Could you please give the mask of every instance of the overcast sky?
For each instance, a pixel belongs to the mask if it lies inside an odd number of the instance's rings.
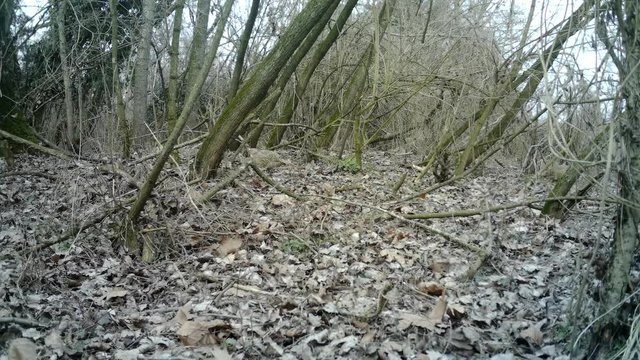
[[[582,3],[582,0],[537,0],[535,13],[532,25],[533,34],[538,35],[542,34],[549,28],[553,26],[567,17]],[[597,53],[589,48],[589,46],[574,46],[584,43],[588,43],[592,34],[589,32],[582,32],[577,36],[567,45],[573,48],[572,52],[576,56],[579,66],[584,70],[595,69],[598,60]],[[21,0],[21,5],[22,9],[26,15],[32,16],[39,12],[47,0]],[[516,5],[526,18],[531,4],[531,0],[515,0]],[[249,5],[248,0],[237,0],[236,6],[248,9]],[[498,0],[504,10],[507,10],[511,2],[510,0]]]

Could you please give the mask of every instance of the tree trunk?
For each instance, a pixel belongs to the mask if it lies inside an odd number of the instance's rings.
[[[196,18],[190,52],[187,71],[187,88],[191,88],[195,82],[200,69],[203,65],[203,60],[204,60],[210,7],[211,0],[198,0],[196,8]]]
[[[120,75],[118,57],[118,50],[119,46],[118,39],[118,23],[117,19],[118,13],[117,8],[118,0],[110,0],[111,30],[112,58],[111,56],[112,68],[112,82],[114,97],[116,122],[122,143],[122,155],[125,159],[130,157],[131,137],[129,126],[125,113],[125,109],[120,80]]]
[[[256,147],[263,130],[265,121],[273,111],[278,101],[285,90],[287,84],[300,63],[308,53],[319,36],[325,28],[335,10],[340,2],[335,2],[325,13],[323,17],[319,20],[300,46],[295,52],[287,64],[282,70],[280,75],[275,84],[275,89],[267,99],[267,101],[262,102],[257,112],[258,118],[262,120],[260,124],[256,125],[250,134],[247,140],[250,147]]]
[[[310,0],[302,11],[295,18],[277,43],[253,74],[243,85],[238,93],[226,107],[198,151],[195,164],[197,172],[202,178],[206,178],[214,174],[222,159],[228,141],[247,116],[266,96],[269,88],[276,79],[281,70],[315,24],[334,3],[340,0]]]
[[[137,137],[144,132],[147,119],[148,97],[148,76],[150,56],[151,38],[153,27],[153,20],[155,12],[155,0],[143,0],[143,6],[142,22],[140,30],[140,40],[137,51],[137,56],[135,65],[133,99],[133,119],[132,124],[134,128],[134,133]]]
[[[172,29],[172,38],[169,50],[170,61],[169,80],[167,98],[167,117],[168,133],[170,134],[174,130],[178,115],[177,104],[178,84],[179,76],[178,72],[179,54],[179,48],[183,11],[186,0],[178,0],[176,3],[174,21]]]
[[[217,53],[221,38],[234,2],[233,0],[226,0],[224,4],[218,20],[215,33],[213,37],[199,74],[192,88],[190,88],[182,110],[173,130],[164,145],[162,151],[156,160],[143,185],[140,190],[136,199],[128,214],[125,226],[127,246],[130,251],[134,252],[138,249],[136,225],[138,218],[155,186],[164,165],[168,159],[191,113],[190,109],[194,106],[201,93],[201,91]]]
[[[242,34],[239,40],[233,73],[230,83],[230,88],[227,97],[227,103],[236,95],[240,82],[241,77],[244,67],[244,61],[249,42],[259,10],[260,4],[260,0],[252,0],[251,8]]]
[[[68,62],[67,43],[66,44],[65,24],[66,0],[55,0],[56,21],[57,33],[58,33],[59,51],[63,80],[65,98],[64,98],[66,121],[66,140],[70,148],[73,152],[77,152],[77,138],[75,129],[71,79],[70,70]]]
[[[315,148],[325,148],[330,146],[342,119],[347,116],[355,118],[361,115],[354,110],[359,108],[360,100],[364,92],[374,54],[378,43],[385,33],[395,6],[396,0],[386,0],[383,4],[378,17],[377,28],[378,35],[373,37],[370,44],[358,63],[353,75],[349,81],[343,100],[327,118],[329,120],[320,120],[320,126],[324,128],[323,133],[315,144]],[[357,136],[361,132],[357,129],[353,134]],[[363,145],[363,141],[359,143]]]
[[[300,98],[304,93],[311,78],[317,67],[336,40],[340,34],[358,0],[348,0],[338,17],[335,24],[323,40],[319,43],[314,52],[311,56],[308,63],[304,69],[300,80],[296,83],[295,90],[290,96],[285,106],[282,114],[277,121],[278,124],[286,124],[290,122],[297,107]],[[271,132],[267,145],[269,147],[273,147],[280,144],[287,128],[286,126],[275,126]]]
[[[619,327],[620,304],[622,303],[628,288],[629,274],[638,245],[638,225],[640,221],[640,211],[637,206],[640,202],[640,74],[636,66],[640,63],[640,27],[638,27],[640,6],[636,0],[615,0],[608,4],[612,9],[618,24],[618,28],[622,38],[621,42],[624,54],[623,58],[618,58],[616,52],[610,48],[610,53],[618,67],[623,98],[625,103],[624,119],[619,128],[618,138],[621,139],[619,171],[620,195],[625,201],[619,208],[616,220],[613,249],[605,282],[605,290],[601,310],[602,319],[598,325],[599,341],[604,345],[610,345],[610,339]]]

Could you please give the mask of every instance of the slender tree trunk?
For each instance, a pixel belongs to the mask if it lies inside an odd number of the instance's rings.
[[[64,101],[65,107],[66,123],[66,141],[73,152],[77,152],[77,138],[75,129],[72,88],[69,62],[68,64],[69,58],[67,51],[67,46],[65,30],[65,24],[66,0],[55,0],[56,20],[56,24],[58,36],[59,53],[61,64],[65,97]]]
[[[150,56],[151,39],[153,28],[153,20],[155,12],[155,0],[143,0],[143,17],[140,32],[140,40],[137,52],[134,77],[133,108],[133,120],[134,134],[139,135],[144,132],[147,119],[148,97],[148,76]]]
[[[548,194],[547,198],[557,198],[567,196],[572,187],[584,172],[584,168],[581,163],[586,162],[593,161],[599,153],[602,142],[606,139],[610,129],[607,125],[596,137],[591,145],[586,149],[580,155],[581,162],[576,162],[572,162],[569,167],[556,182],[553,189]],[[560,200],[547,200],[543,207],[542,213],[557,218],[561,218],[565,213],[565,209],[564,202]]]
[[[230,88],[227,97],[227,104],[236,94],[239,86],[242,73],[244,69],[244,61],[250,38],[253,30],[260,6],[260,0],[252,0],[252,4],[242,35],[241,35],[237,49],[234,68],[230,84]]]
[[[287,84],[300,63],[308,53],[326,26],[340,2],[335,2],[325,13],[322,19],[320,19],[291,58],[283,69],[275,84],[275,89],[266,101],[262,102],[257,112],[258,116],[263,122],[255,126],[247,140],[250,147],[256,147],[263,130],[265,121],[273,111],[278,101],[285,90]]]
[[[226,0],[223,6],[217,23],[216,30],[210,44],[209,49],[194,85],[190,88],[182,110],[173,130],[164,145],[162,151],[156,160],[144,183],[139,192],[137,197],[128,214],[125,225],[127,246],[134,253],[138,248],[136,227],[137,221],[159,177],[161,172],[173,149],[191,113],[190,109],[194,106],[200,96],[202,88],[204,84],[216,55],[234,0]]]
[[[536,62],[527,72],[530,74],[525,86],[518,94],[516,98],[498,123],[485,136],[478,144],[472,136],[464,153],[459,157],[455,175],[459,176],[470,163],[485,153],[491,146],[483,144],[492,144],[503,135],[506,130],[516,118],[517,113],[522,107],[532,96],[542,80],[545,72],[553,63],[560,53],[563,46],[569,38],[582,29],[593,17],[595,12],[591,11],[594,4],[595,0],[586,0],[569,18],[556,37],[551,45],[541,55],[542,59]]]
[[[114,94],[114,98],[116,121],[122,144],[122,155],[125,159],[130,157],[131,137],[129,126],[125,113],[125,109],[120,80],[120,75],[118,57],[119,42],[118,41],[118,30],[119,28],[117,19],[118,15],[117,7],[118,1],[116,0],[110,0],[111,30],[111,37],[112,51],[111,55],[112,69],[112,85]]]
[[[295,89],[286,103],[282,114],[277,121],[278,124],[286,124],[290,122],[297,107],[300,98],[304,93],[310,80],[318,65],[325,56],[340,34],[358,0],[348,0],[338,17],[335,24],[323,40],[319,43],[304,69],[301,78],[296,84]],[[272,129],[267,145],[269,147],[273,147],[280,144],[287,128],[286,126],[277,126]]]
[[[373,37],[367,49],[359,61],[354,73],[349,81],[343,100],[328,117],[328,121],[320,119],[320,126],[326,129],[315,144],[315,148],[325,148],[330,146],[342,119],[347,116],[353,118],[361,115],[355,111],[359,106],[361,98],[365,90],[370,68],[372,64],[377,45],[380,40],[384,36],[397,0],[385,0],[380,11],[378,19],[377,30],[379,35]],[[353,135],[357,136],[360,134],[360,130],[356,130]],[[360,141],[360,146],[364,141]],[[362,149],[358,150],[361,154]]]
[[[277,43],[253,74],[243,85],[238,93],[226,107],[198,151],[196,158],[196,170],[202,178],[206,178],[214,174],[222,159],[228,141],[247,116],[266,96],[269,88],[273,83],[284,66],[316,23],[336,0],[310,0],[302,11],[295,18]]]
[[[187,71],[187,88],[191,88],[196,80],[199,71],[203,65],[207,37],[207,33],[211,0],[198,0],[196,8],[196,18],[190,52]]]
[[[176,4],[174,20],[172,30],[172,38],[169,50],[170,61],[169,80],[167,98],[167,117],[168,133],[170,134],[174,129],[178,117],[177,102],[178,85],[179,77],[178,71],[179,55],[179,49],[183,11],[186,0],[178,0]]]

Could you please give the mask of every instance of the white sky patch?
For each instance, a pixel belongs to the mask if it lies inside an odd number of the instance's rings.
[[[530,37],[536,36],[540,36],[551,28],[571,15],[574,10],[582,4],[582,0],[537,0],[536,3],[535,13],[533,18]],[[593,74],[599,63],[602,59],[601,53],[592,48],[591,43],[594,36],[592,27],[586,31],[582,31],[569,40],[565,46],[575,58],[576,63],[580,70]],[[27,16],[32,17],[38,14],[43,15],[42,9],[47,4],[47,0],[21,0],[20,5],[21,9]],[[528,14],[532,0],[515,0],[515,5],[522,14],[525,21]],[[246,0],[237,0],[234,7],[244,13],[248,13],[250,5],[250,1]],[[501,8],[507,11],[511,4],[511,0],[498,0]],[[210,16],[210,22],[214,22],[215,16]],[[38,20],[38,18],[34,18],[34,22]]]

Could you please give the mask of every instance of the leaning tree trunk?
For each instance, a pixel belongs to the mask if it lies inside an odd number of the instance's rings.
[[[303,71],[299,81],[295,84],[295,89],[285,104],[283,112],[277,121],[277,124],[282,125],[288,124],[291,120],[301,97],[305,92],[308,84],[317,67],[337,39],[341,32],[358,0],[348,0],[339,15],[334,25],[324,39],[320,42],[311,56]],[[270,134],[267,145],[269,147],[273,147],[280,144],[287,128],[286,126],[275,126]]]
[[[222,8],[217,24],[215,33],[211,40],[208,53],[207,53],[195,83],[189,90],[182,110],[173,130],[166,141],[160,154],[154,164],[138,194],[136,199],[127,216],[125,226],[127,246],[131,252],[136,252],[138,248],[137,235],[136,227],[138,219],[155,185],[166,162],[169,158],[172,151],[191,113],[190,109],[194,106],[200,96],[201,91],[217,52],[234,0],[226,0]],[[148,254],[145,260],[149,260],[153,254]]]
[[[554,61],[558,57],[563,46],[569,38],[579,31],[593,18],[594,14],[591,10],[596,0],[587,0],[565,21],[565,25],[561,29],[551,45],[541,54],[540,59],[525,73],[529,74],[527,83],[524,87],[518,94],[516,98],[501,119],[485,136],[483,140],[476,142],[476,138],[472,133],[465,150],[458,160],[455,174],[458,176],[462,174],[467,166],[486,152],[491,146],[483,144],[493,144],[503,135],[506,130],[514,121],[518,112],[522,107],[532,96],[542,80],[545,70],[550,68]],[[485,125],[481,121],[478,125]],[[485,118],[483,113],[481,120]],[[476,127],[474,131],[480,129]],[[511,88],[515,90],[516,86]]]
[[[316,24],[282,70],[280,75],[277,80],[271,95],[264,101],[260,105],[257,111],[258,118],[262,120],[261,123],[255,126],[248,137],[247,142],[250,147],[255,148],[263,130],[265,121],[273,111],[278,101],[285,90],[287,84],[300,63],[308,53],[317,39],[324,29],[340,2],[335,2],[325,13],[323,17]]]
[[[124,158],[130,158],[131,136],[128,122],[126,118],[124,101],[121,88],[118,55],[118,50],[119,46],[118,39],[118,23],[117,18],[118,14],[117,9],[118,0],[110,0],[111,30],[111,37],[112,51],[111,56],[112,66],[112,82],[115,101],[115,107],[116,121],[122,143],[122,154]]]
[[[352,76],[349,80],[343,101],[324,119],[320,119],[319,124],[324,130],[315,143],[315,148],[325,148],[330,146],[342,120],[345,116],[356,117],[360,115],[356,110],[359,106],[361,98],[365,90],[369,72],[377,46],[376,42],[380,40],[383,36],[389,23],[390,17],[395,7],[396,0],[386,0],[383,4],[379,14],[377,26],[378,28],[379,36],[373,38],[364,53],[360,59]]]
[[[66,140],[72,151],[77,152],[77,140],[74,121],[74,115],[70,69],[68,62],[67,44],[66,40],[65,27],[66,0],[55,0],[56,20],[56,24],[58,36],[58,42],[64,89],[64,98],[66,121]]]
[[[143,11],[142,18],[143,16],[140,32],[140,40],[137,52],[137,56],[135,65],[133,99],[133,119],[132,124],[134,128],[134,134],[139,135],[143,133],[147,119],[148,95],[148,76],[150,55],[151,39],[153,28],[153,21],[155,10],[155,0],[144,0],[142,7]]]
[[[206,178],[214,174],[221,161],[229,140],[251,111],[262,102],[271,86],[284,66],[316,23],[337,0],[311,0],[295,18],[277,43],[264,60],[259,64],[257,69],[241,88],[239,92],[226,107],[198,151],[196,158],[195,169],[202,178]]]
[[[191,88],[195,82],[200,69],[203,65],[203,63],[205,52],[209,14],[211,0],[198,0],[196,8],[196,18],[188,63],[187,70],[187,88]]]
[[[230,83],[230,87],[227,97],[228,103],[236,94],[240,83],[241,77],[244,67],[244,61],[250,38],[253,30],[260,6],[260,0],[252,0],[251,8],[242,34],[240,38],[236,53],[236,57],[233,71]]]
[[[562,200],[554,200],[554,198],[566,197],[573,186],[585,171],[583,164],[581,163],[593,161],[599,153],[600,147],[602,143],[609,131],[608,125],[595,138],[592,145],[582,151],[579,157],[580,161],[571,162],[568,168],[555,183],[554,187],[549,193],[547,197],[551,199],[546,201],[543,207],[542,213],[557,218],[562,218],[566,212],[565,210],[567,207]]]
[[[613,249],[606,278],[601,311],[601,319],[598,325],[598,341],[603,345],[610,345],[610,339],[619,327],[620,306],[626,294],[629,282],[629,274],[638,246],[638,225],[640,221],[640,211],[637,206],[640,202],[640,74],[637,67],[640,62],[640,13],[640,6],[636,0],[615,0],[608,3],[617,23],[622,39],[623,56],[619,58],[613,48],[609,46],[610,54],[618,67],[622,92],[622,97],[625,101],[624,121],[619,126],[618,137],[621,141],[619,170],[620,196],[626,201],[620,205],[617,215]]]

